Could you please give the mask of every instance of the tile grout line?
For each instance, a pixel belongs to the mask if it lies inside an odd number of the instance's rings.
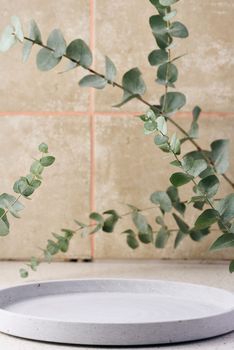
[[[91,108],[87,111],[41,111],[43,112],[35,111],[0,111],[0,117],[7,116],[49,116],[53,117],[60,116],[78,116],[85,117],[90,116],[91,113],[94,116],[102,117],[109,116],[124,117],[124,116],[128,117],[132,117],[143,114],[145,112],[141,111],[118,111],[95,111],[94,106],[94,100],[92,103],[93,105],[91,112]],[[226,117],[228,118],[234,116],[234,112],[211,111],[203,112],[202,115],[209,117],[215,116]],[[176,113],[177,116],[182,117],[192,116],[192,111],[182,111]],[[93,89],[92,95],[95,95]],[[89,95],[91,96],[91,91]]]
[[[89,198],[90,204],[90,210],[95,212],[95,196],[96,192],[95,183],[96,179],[95,174],[96,169],[95,158],[95,113],[94,109],[95,101],[95,93],[94,89],[90,89],[89,94],[89,107],[90,129],[90,200]],[[95,47],[95,22],[94,18],[95,6],[95,0],[90,0],[89,4],[90,28],[90,48],[93,54],[94,53]],[[95,240],[94,235],[90,235],[90,244],[91,258],[94,258],[95,244]],[[94,61],[93,64],[94,66]]]

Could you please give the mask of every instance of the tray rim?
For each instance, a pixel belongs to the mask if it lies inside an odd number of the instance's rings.
[[[19,317],[24,320],[28,320],[29,318],[33,321],[45,321],[49,323],[53,323],[58,322],[61,324],[85,325],[96,326],[100,325],[107,326],[109,325],[114,326],[119,326],[130,325],[134,326],[153,325],[160,325],[173,323],[178,322],[182,323],[186,322],[207,320],[207,321],[222,315],[234,314],[234,293],[225,289],[196,283],[191,283],[176,281],[156,279],[151,279],[119,278],[105,278],[101,277],[99,278],[88,278],[52,280],[37,281],[33,282],[28,282],[24,284],[20,284],[0,289],[0,299],[1,297],[1,292],[6,292],[9,290],[17,289],[23,287],[23,288],[32,287],[38,285],[50,285],[58,283],[58,284],[68,282],[87,282],[85,281],[93,282],[97,281],[99,282],[103,281],[120,282],[133,282],[142,283],[153,282],[177,284],[191,287],[195,287],[206,288],[229,294],[230,297],[233,297],[233,307],[225,311],[221,311],[211,315],[207,316],[180,320],[181,319],[176,319],[172,321],[157,321],[137,322],[131,323],[127,322],[109,323],[101,322],[79,321],[59,320],[23,314],[6,310],[0,305],[0,319],[5,315],[12,317]],[[54,295],[53,294],[45,294],[48,295]],[[33,295],[32,299],[35,297]],[[234,331],[234,324],[233,329]]]

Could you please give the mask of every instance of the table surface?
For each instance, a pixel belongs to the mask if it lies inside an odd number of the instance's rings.
[[[88,278],[104,277],[109,278],[133,278],[156,279],[194,283],[223,288],[230,291],[234,292],[234,276],[228,272],[228,263],[224,262],[198,262],[142,260],[114,261],[104,260],[102,261],[82,263],[62,263],[42,264],[36,273],[32,273],[26,281],[29,282],[48,280]],[[234,350],[234,332],[226,335],[202,341],[176,345],[162,346],[138,347],[137,349],[185,350]],[[44,343],[11,337],[0,333],[0,346],[1,350],[66,350],[78,349],[80,350],[101,349],[94,347],[74,346]],[[6,287],[22,283],[22,279],[18,276],[18,269],[23,266],[21,262],[0,262],[0,288]],[[127,349],[122,346],[122,350]],[[105,348],[106,350],[114,348]]]

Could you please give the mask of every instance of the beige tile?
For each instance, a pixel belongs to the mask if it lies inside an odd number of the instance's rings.
[[[33,52],[29,60],[26,64],[22,63],[21,55],[22,46],[19,44],[6,53],[0,55],[0,72],[1,76],[0,91],[0,111],[70,111],[75,110],[82,111],[87,110],[89,91],[85,89],[81,91],[77,84],[80,78],[84,73],[80,70],[76,69],[61,75],[56,73],[64,70],[66,64],[66,60],[51,71],[47,72],[42,72],[37,69],[35,61],[38,48],[34,47]],[[76,38],[81,38],[89,43],[89,1],[85,0],[49,1],[24,0],[20,1],[15,0],[11,1],[4,0],[0,0],[0,5],[2,12],[0,32],[8,24],[12,15],[17,15],[23,20],[25,32],[28,33],[28,24],[31,19],[35,19],[41,30],[44,43],[51,30],[55,28],[61,28],[68,43]]]
[[[42,141],[48,143],[51,153],[56,156],[56,163],[45,171],[43,184],[32,197],[32,201],[22,200],[25,206],[20,220],[9,217],[11,225],[11,231],[9,235],[1,238],[0,253],[0,259],[22,259],[41,254],[37,247],[45,247],[47,239],[51,237],[51,232],[58,232],[62,228],[76,228],[73,219],[87,220],[89,210],[89,136],[88,119],[84,117],[39,117],[28,117],[24,116],[16,117],[0,117],[1,140],[0,145],[0,171],[1,175],[0,192],[13,193],[12,186],[15,180],[28,173],[33,157],[38,157],[37,147]],[[78,236],[73,239],[68,255],[60,254],[59,259],[90,257],[90,246],[89,241]]]
[[[179,80],[176,88],[187,95],[188,103],[184,110],[191,110],[195,104],[201,105],[204,110],[233,112],[233,95],[234,79],[233,75],[234,53],[232,26],[234,7],[234,2],[216,0],[212,1],[192,0],[178,2],[178,15],[177,19],[186,24],[190,31],[190,37],[185,40],[176,40],[177,46],[172,55],[187,54],[181,61],[177,61],[179,72]],[[155,83],[156,69],[149,66],[147,56],[156,46],[147,19],[156,12],[149,1],[135,0],[124,1],[104,0],[98,0],[96,8],[96,29],[97,65],[100,70],[103,66],[103,56],[108,55],[113,59],[119,71],[118,80],[120,81],[124,72],[138,65],[142,72],[148,87],[148,91],[144,97],[155,104],[163,93],[163,88]],[[111,110],[111,106],[121,100],[121,92],[110,87],[105,91],[96,91],[96,109],[102,111]],[[145,107],[134,100],[121,108],[126,111],[144,110]]]
[[[172,157],[159,151],[153,143],[153,137],[143,135],[141,122],[134,118],[100,117],[97,120],[97,148],[96,153],[97,161],[96,184],[97,188],[96,207],[100,211],[117,208],[121,214],[129,211],[123,203],[133,204],[139,208],[147,208],[151,206],[149,199],[150,194],[157,190],[165,190],[169,185],[169,177],[176,169],[168,164]],[[171,238],[166,249],[160,250],[148,245],[142,246],[136,251],[130,250],[126,245],[124,236],[120,234],[124,229],[132,228],[131,220],[127,217],[120,222],[115,234],[100,233],[96,235],[96,244],[95,257],[100,258],[150,258],[199,259],[231,258],[233,251],[224,250],[219,253],[210,253],[206,250],[219,232],[214,232],[199,244],[186,238],[177,250],[173,249],[174,236]],[[229,118],[221,118],[214,115],[209,118],[201,117],[201,139],[206,140],[200,144],[204,147],[208,147],[213,138],[224,138],[231,137],[233,133],[233,120]],[[186,201],[191,193],[191,185],[186,185],[181,191],[181,199]],[[192,224],[200,212],[190,209],[185,217]],[[157,209],[145,212],[150,223],[154,224],[154,219],[158,214]],[[187,129],[189,124],[189,118],[180,118],[179,122]],[[167,223],[170,228],[176,227],[173,219],[167,216]],[[225,184],[220,195],[229,194],[230,188]],[[234,164],[233,157],[231,157],[231,173],[234,178]],[[192,148],[188,144],[185,148],[185,152]],[[232,142],[231,147],[232,152],[234,147]],[[169,127],[172,133],[173,128]]]

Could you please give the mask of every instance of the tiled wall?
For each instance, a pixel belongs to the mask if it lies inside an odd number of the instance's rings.
[[[148,196],[155,190],[165,189],[169,183],[167,173],[172,170],[168,164],[169,158],[154,147],[152,137],[143,136],[141,124],[134,116],[145,110],[144,106],[134,100],[119,110],[110,107],[121,100],[121,92],[116,88],[107,87],[105,91],[81,90],[76,83],[85,74],[80,68],[64,74],[56,74],[64,69],[64,63],[48,73],[39,72],[35,66],[36,47],[28,64],[21,63],[20,48],[16,47],[0,57],[0,171],[1,177],[0,192],[11,192],[12,184],[18,176],[24,175],[31,163],[31,158],[35,156],[37,145],[43,141],[48,143],[57,160],[53,167],[47,170],[42,188],[34,196],[31,202],[25,200],[25,209],[20,220],[11,220],[11,235],[1,239],[0,259],[21,259],[40,254],[38,247],[44,247],[49,234],[65,227],[74,227],[73,219],[86,220],[91,209],[100,211],[116,207],[121,213],[127,211],[122,203],[132,203],[142,208],[149,205]],[[2,14],[1,29],[7,24],[12,13],[20,16],[26,24],[32,17],[37,21],[45,38],[53,28],[61,28],[68,42],[80,37],[88,42],[95,53],[95,68],[102,72],[105,54],[112,58],[118,68],[118,81],[126,70],[138,65],[144,73],[144,78],[148,85],[147,100],[156,104],[163,88],[155,84],[155,69],[150,67],[147,61],[148,53],[156,47],[148,25],[148,17],[156,12],[148,0],[48,0],[0,0]],[[234,11],[234,2],[227,0],[181,0],[178,4],[178,18],[190,28],[190,38],[184,41],[179,41],[174,54],[187,54],[178,64],[180,74],[177,88],[187,94],[188,103],[183,112],[177,114],[176,118],[184,127],[188,127],[191,119],[190,112],[196,103],[204,109],[201,119],[201,145],[205,147],[215,138],[232,138],[234,127],[233,122],[234,52],[232,24]],[[206,249],[219,232],[214,232],[199,244],[186,239],[176,251],[172,249],[172,238],[167,248],[161,251],[147,245],[133,252],[126,246],[124,238],[120,233],[122,228],[128,228],[129,223],[127,219],[114,234],[98,234],[90,240],[76,237],[67,256],[60,255],[60,259],[69,258],[86,258],[92,256],[99,258],[206,258],[230,258],[234,251],[208,253]],[[234,177],[234,162],[232,156],[229,175]],[[228,185],[224,184],[221,195],[229,192]],[[182,195],[186,199],[190,191],[188,187]],[[148,213],[149,220],[153,220],[153,213]],[[192,211],[189,217],[196,218]]]

